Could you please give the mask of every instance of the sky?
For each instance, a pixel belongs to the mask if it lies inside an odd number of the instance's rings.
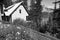
[[[40,3],[46,7],[50,8],[54,8],[54,4],[51,2],[55,2],[55,0],[46,0],[42,0],[42,3]],[[58,4],[57,7],[58,9]],[[57,1],[59,0],[56,0]]]

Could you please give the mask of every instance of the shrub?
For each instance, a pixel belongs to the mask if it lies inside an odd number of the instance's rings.
[[[30,22],[25,21],[21,19],[17,19],[13,21],[14,26],[15,25],[19,25],[17,26],[21,25],[25,27],[30,28],[36,30],[38,29],[35,22],[32,21]]]
[[[19,25],[26,26],[27,24],[27,22],[22,19],[17,19],[13,21],[14,26],[15,25]]]
[[[21,30],[16,28],[18,27],[14,25],[10,25],[9,28],[7,23],[7,25],[5,24],[4,28],[6,25],[6,28],[1,29],[0,27],[0,40],[23,40],[21,39],[26,40],[33,40],[33,38],[31,38],[31,36],[23,31],[25,31],[26,30],[21,28]],[[1,26],[3,26],[2,24]],[[24,27],[23,26],[23,28],[24,28]]]

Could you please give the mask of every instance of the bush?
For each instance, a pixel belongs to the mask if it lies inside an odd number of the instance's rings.
[[[39,30],[38,29],[35,22],[31,21],[32,22],[27,22],[21,19],[17,19],[13,21],[14,26],[15,25],[19,25],[17,26],[21,25],[25,27],[30,28],[35,30]]]
[[[17,19],[13,21],[14,26],[15,25],[19,25],[26,26],[27,24],[27,22],[22,19]]]
[[[17,29],[17,26],[13,25],[10,25],[8,28],[8,24],[6,25],[6,24],[2,25],[4,24],[0,25],[0,26],[4,26],[4,27],[4,28],[1,29],[0,27],[0,40],[33,40],[35,39],[31,38],[31,36],[23,31],[25,31],[25,29],[20,28],[22,29]],[[5,29],[5,26],[7,27]],[[24,28],[24,27],[23,26],[23,28]]]

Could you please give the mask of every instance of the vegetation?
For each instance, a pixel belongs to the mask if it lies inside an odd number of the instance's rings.
[[[21,25],[25,27],[30,28],[36,30],[37,30],[36,23],[32,22],[27,22],[21,19],[18,19],[14,20],[12,24],[20,26],[18,25]]]
[[[42,14],[41,16],[42,12],[42,8],[41,1],[43,0],[36,0],[37,3],[32,3],[31,8],[33,9],[29,11],[29,18],[32,20],[29,20],[33,22],[27,22],[21,19],[17,19],[13,21],[15,22],[11,23],[15,25],[20,25],[33,29],[38,31],[44,33],[48,32],[53,35],[55,34],[58,39],[60,35],[60,30],[57,30],[60,28],[59,26],[59,28],[55,26],[58,26],[55,24],[55,21],[54,24],[54,26],[52,25],[53,23],[51,23],[52,21],[51,20],[46,24],[42,26],[41,27],[41,23],[40,25],[41,21],[42,17],[41,18]],[[0,3],[2,3],[6,6],[4,7],[7,7],[13,4],[12,1],[13,0],[3,0],[5,1],[0,0]],[[5,37],[4,35],[3,39]],[[9,35],[11,35],[10,33]],[[13,33],[12,35],[14,35]],[[8,2],[9,2],[9,3],[8,4]],[[13,37],[12,36],[12,38],[13,38]]]
[[[32,3],[31,7],[32,9],[31,11],[30,9],[29,16],[30,20],[31,20],[36,23],[37,27],[39,27],[39,23],[37,22],[40,22],[41,18],[41,12],[42,14],[41,10],[42,11],[41,1],[43,0],[36,0],[36,3]]]
[[[23,30],[21,27],[22,27],[21,25],[18,29],[17,27],[19,26],[14,25],[16,26],[9,24],[0,24],[0,40],[33,40],[35,39],[31,38],[29,34],[25,33],[25,30],[23,26]],[[2,25],[2,29],[1,27]],[[21,29],[19,29],[20,27]]]

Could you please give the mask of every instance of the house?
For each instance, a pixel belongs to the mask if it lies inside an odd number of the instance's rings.
[[[4,9],[4,14],[7,21],[9,21],[13,22],[14,20],[20,18],[18,19],[22,19],[26,21],[26,16],[28,16],[28,14],[25,8],[22,4],[22,2],[18,2],[20,3],[16,3]]]

